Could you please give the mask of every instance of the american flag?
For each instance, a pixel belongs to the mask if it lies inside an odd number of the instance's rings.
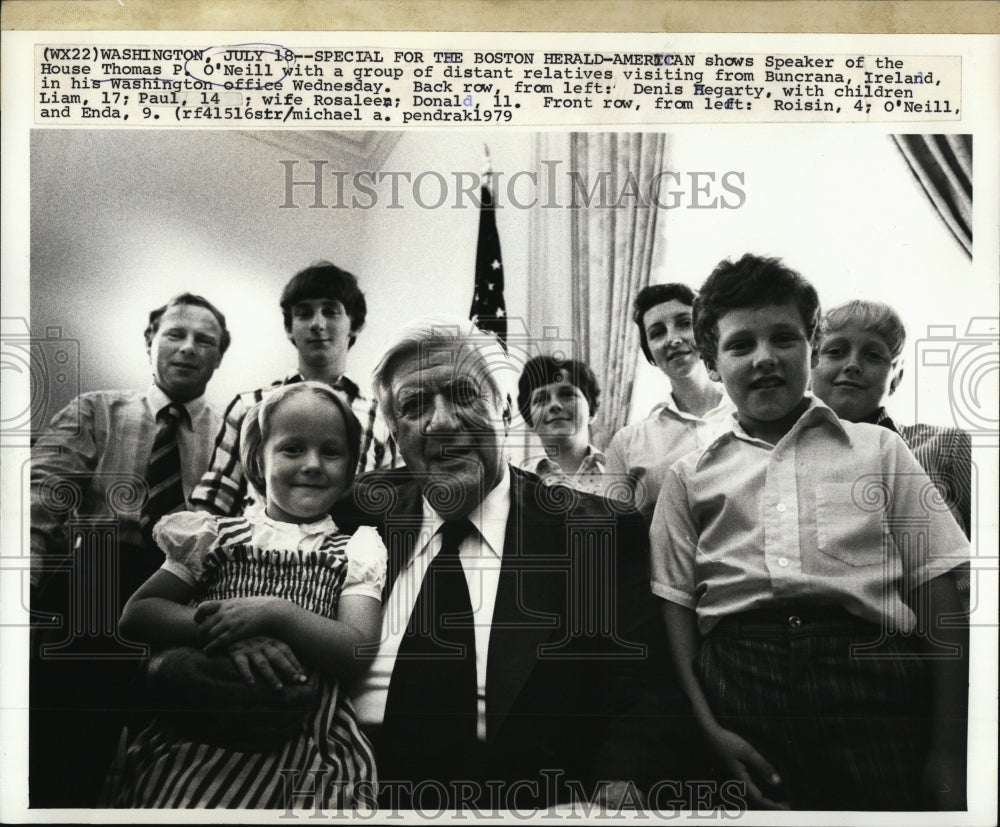
[[[470,312],[470,320],[483,330],[495,333],[502,342],[506,343],[507,331],[507,317],[504,296],[504,277],[500,243],[496,225],[495,208],[489,183],[492,172],[488,169],[481,190],[481,206],[475,276],[475,286]]]

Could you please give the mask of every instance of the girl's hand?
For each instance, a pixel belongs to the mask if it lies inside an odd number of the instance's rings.
[[[235,642],[228,647],[228,654],[235,667],[247,685],[255,685],[258,678],[275,691],[279,691],[287,686],[304,684],[308,679],[306,674],[291,648],[282,641],[268,637],[258,636]]]
[[[710,744],[722,761],[725,768],[731,776],[741,781],[745,784],[748,805],[768,809],[789,809],[789,804],[776,795],[782,782],[780,777],[772,765],[743,738],[736,733],[716,725],[707,733]]]
[[[218,601],[207,601],[198,605],[194,617],[204,651],[209,654],[225,651],[230,645],[240,640],[269,633],[274,618],[281,609],[285,601],[278,598],[268,597],[244,597]]]

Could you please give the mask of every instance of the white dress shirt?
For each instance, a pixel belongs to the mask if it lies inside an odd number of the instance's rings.
[[[915,588],[969,559],[969,543],[922,468],[897,433],[874,425],[842,421],[822,402],[810,396],[811,405],[775,445],[747,435],[734,414],[730,429],[705,450],[687,455],[668,470],[650,529],[652,592],[660,598],[696,610],[700,632],[705,636],[725,616],[792,603],[838,606],[885,629],[911,633],[918,619],[906,600]]]
[[[607,460],[605,473],[612,479],[620,479],[628,475],[637,476],[634,504],[649,523],[668,469],[674,462],[695,450],[707,447],[715,438],[728,429],[734,406],[724,392],[719,403],[700,417],[679,409],[671,394],[663,403],[654,408],[648,418],[625,427],[615,434],[606,450]]]
[[[501,481],[467,517],[476,530],[462,541],[459,552],[467,582],[475,621],[477,688],[477,734],[480,740],[486,740],[486,670],[492,620],[498,585],[510,505],[510,471],[505,467]],[[359,721],[366,726],[378,726],[383,721],[391,676],[397,654],[427,570],[440,549],[442,541],[438,530],[445,521],[424,498],[422,522],[413,553],[398,575],[384,607],[381,640],[372,667],[353,688],[352,696]]]

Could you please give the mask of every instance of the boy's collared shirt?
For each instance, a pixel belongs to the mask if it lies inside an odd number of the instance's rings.
[[[895,631],[910,632],[916,616],[902,598],[914,588],[968,560],[969,544],[921,467],[901,439],[887,428],[841,421],[826,405],[810,396],[810,406],[776,446],[748,436],[733,416],[732,428],[703,451],[690,454],[671,466],[661,491],[651,527],[652,591],[659,597],[696,610],[701,633],[706,635],[723,616],[789,604],[839,605],[859,617]]]

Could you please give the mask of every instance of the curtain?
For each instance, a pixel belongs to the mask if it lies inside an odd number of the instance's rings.
[[[664,134],[574,133],[570,143],[571,286],[573,337],[581,357],[595,372],[601,389],[600,406],[592,428],[592,438],[596,445],[605,446],[613,434],[627,422],[639,350],[639,334],[631,318],[631,304],[637,292],[649,283],[656,235],[657,207],[650,189],[662,167],[666,140]]]
[[[962,246],[968,256],[972,258],[972,135],[894,135],[893,139],[925,193],[955,238]]]

